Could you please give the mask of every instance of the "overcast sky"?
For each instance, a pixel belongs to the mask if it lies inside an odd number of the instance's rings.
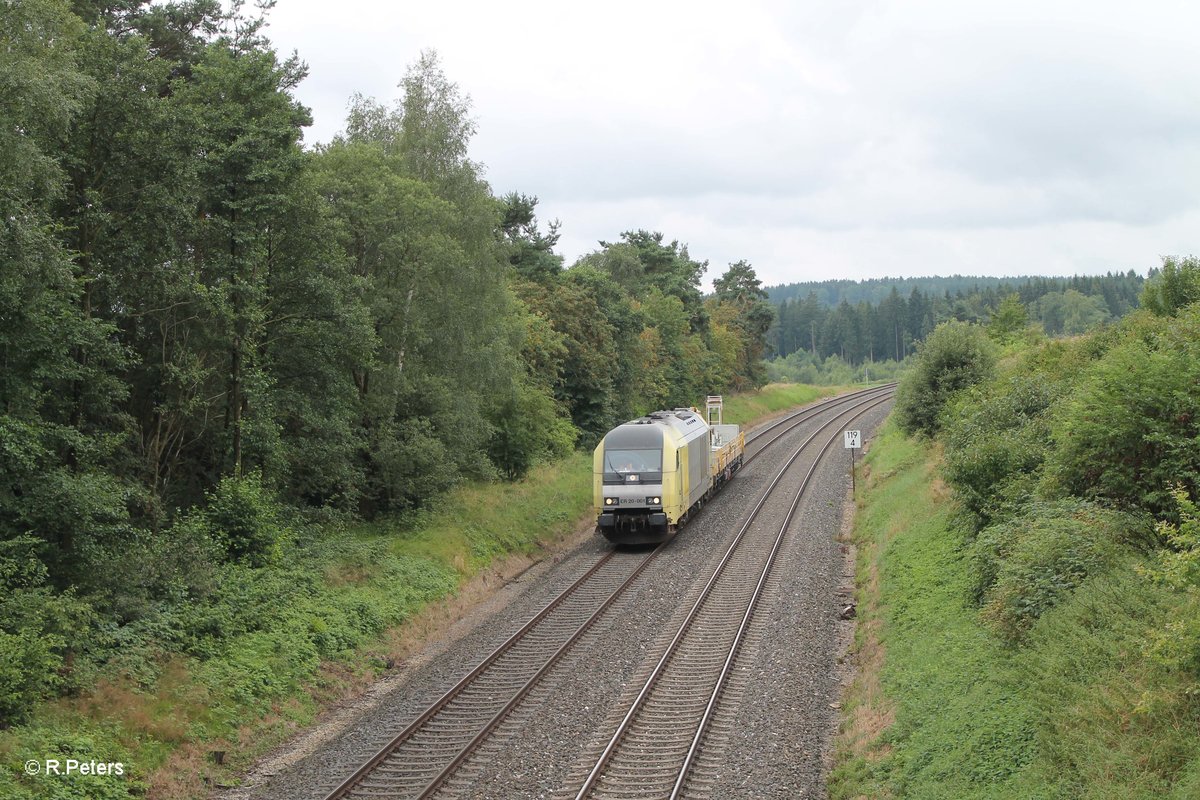
[[[867,2],[537,2],[387,2],[383,0],[279,0],[266,31],[283,54],[296,49],[311,71],[296,95],[314,111],[306,142],[327,141],[342,128],[349,96],[356,91],[388,104],[399,96],[396,85],[423,48],[437,49],[447,76],[471,97],[478,131],[471,150],[497,196],[514,190],[540,197],[539,218],[562,222],[560,250],[569,263],[627,229],[646,228],[688,244],[692,257],[709,261],[709,280],[739,258],[749,260],[767,285],[805,280],[946,274],[1085,274],[1156,266],[1161,255],[1195,253],[1200,226],[1200,5],[1193,2]]]

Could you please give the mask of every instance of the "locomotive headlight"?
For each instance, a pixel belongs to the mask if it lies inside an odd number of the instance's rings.
[[[658,505],[662,502],[660,497],[649,497],[646,502],[650,505]]]
[[[604,504],[607,505],[612,505],[615,503],[615,499],[611,497],[608,497],[604,498]]]

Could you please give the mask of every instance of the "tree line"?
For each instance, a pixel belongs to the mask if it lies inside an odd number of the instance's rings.
[[[821,305],[837,306],[844,300],[853,305],[863,301],[876,305],[886,299],[894,288],[903,296],[908,297],[914,289],[926,296],[966,296],[992,289],[1004,294],[1016,291],[1027,300],[1048,292],[1073,289],[1087,295],[1103,294],[1106,301],[1115,300],[1114,287],[1104,288],[1112,279],[1124,277],[1140,284],[1141,279],[1134,270],[1123,273],[1110,273],[1101,276],[1077,275],[1069,277],[1025,276],[1008,277],[959,275],[912,277],[888,277],[857,280],[849,279],[832,279],[799,282],[767,287],[769,299],[776,304],[789,300],[800,300],[815,292]],[[1137,298],[1137,293],[1129,294],[1128,289],[1117,290],[1126,303]],[[1120,307],[1115,305],[1112,309],[1116,314]]]
[[[78,601],[121,624],[150,602],[187,600],[187,579],[137,568],[150,550],[184,559],[196,536],[220,543],[223,558],[254,564],[270,560],[280,509],[363,518],[422,506],[463,479],[521,478],[534,462],[591,445],[612,425],[657,407],[694,404],[703,394],[758,386],[772,310],[750,264],[732,264],[706,300],[699,285],[708,265],[658,232],[628,231],[566,268],[556,252],[558,224],[538,225],[535,196],[495,196],[468,151],[475,130],[468,98],[445,75],[434,52],[422,54],[405,73],[394,105],[353,97],[343,134],[307,152],[299,142],[311,115],[292,95],[307,70],[298,57],[280,58],[263,34],[263,18],[213,0],[152,4],[135,0],[18,0],[0,15],[0,379],[0,587],[71,600],[41,624],[0,621],[0,635],[20,636],[52,662],[66,653],[51,628],[65,630]]]
[[[998,279],[955,278],[951,279],[907,279],[907,283],[922,280],[932,288],[942,281],[948,286],[974,282],[969,289],[925,291],[915,285],[905,297],[896,281],[878,302],[849,298],[877,296],[888,279],[861,282],[858,292],[853,282],[839,281],[792,285],[770,289],[772,300],[780,296],[776,322],[767,335],[774,354],[782,358],[805,350],[815,361],[835,356],[849,364],[888,360],[902,361],[939,324],[948,320],[987,323],[993,320],[1008,298],[1015,298],[1027,318],[1041,323],[1047,335],[1078,335],[1101,323],[1122,317],[1137,306],[1144,279],[1134,272],[1063,278],[1029,278],[1017,285]],[[809,292],[802,297],[787,290],[806,286]],[[826,302],[837,297],[835,305]]]

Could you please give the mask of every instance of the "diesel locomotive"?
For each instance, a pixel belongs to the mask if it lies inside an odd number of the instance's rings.
[[[737,425],[721,424],[722,397],[710,396],[703,417],[696,408],[678,408],[667,411],[657,411],[613,428],[596,447],[593,460],[593,489],[598,531],[612,542],[622,544],[657,543],[670,538],[702,504],[726,483],[743,464],[744,436]]]

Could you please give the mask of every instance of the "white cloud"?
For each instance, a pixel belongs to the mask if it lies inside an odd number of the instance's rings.
[[[473,149],[496,193],[515,190],[541,197],[540,217],[563,221],[562,250],[570,261],[629,228],[648,228],[688,243],[693,256],[710,260],[710,278],[741,257],[752,261],[765,281],[960,272],[1065,274],[1154,266],[1161,253],[1193,253],[1200,195],[1200,68],[1191,40],[1200,12],[1187,3],[1011,2],[987,5],[957,2],[681,2],[581,4],[542,2],[499,4],[452,2],[409,7],[365,0],[346,0],[335,9],[306,0],[282,0],[267,31],[282,50],[297,49],[312,69],[297,95],[315,111],[311,140],[328,140],[340,127],[348,98],[355,90],[387,102],[396,96],[395,85],[422,48],[438,49],[448,76],[473,98],[479,130]]]

